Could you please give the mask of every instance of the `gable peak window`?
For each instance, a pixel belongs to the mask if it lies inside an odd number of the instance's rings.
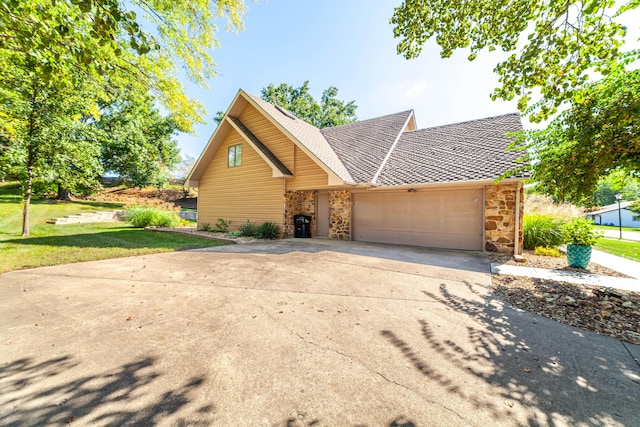
[[[240,166],[242,161],[242,144],[235,145],[229,146],[228,151],[228,168]]]

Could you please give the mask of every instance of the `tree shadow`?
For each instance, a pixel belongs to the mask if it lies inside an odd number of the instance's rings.
[[[289,238],[266,242],[256,242],[239,245],[232,245],[221,247],[198,249],[203,252],[217,252],[251,254],[270,254],[283,255],[296,252],[314,254],[326,252],[331,253],[355,255],[370,258],[376,258],[428,266],[448,268],[473,272],[486,273],[490,271],[488,258],[485,253],[476,252],[402,245],[394,245],[377,243],[353,241],[346,241],[318,238]]]
[[[465,314],[469,319],[463,333],[450,334],[428,319],[416,319],[413,332],[418,332],[424,340],[412,343],[405,338],[407,331],[382,330],[379,335],[398,350],[400,356],[430,382],[436,383],[449,394],[470,401],[476,409],[487,411],[494,420],[506,420],[514,416],[516,410],[527,417],[526,425],[640,425],[640,368],[633,361],[623,343],[610,338],[575,329],[529,313],[518,310],[492,296],[480,298],[456,296],[454,288],[441,283],[438,293],[422,291],[446,309]],[[463,381],[466,372],[493,386],[499,397],[479,395]],[[469,289],[475,287],[467,283]]]
[[[124,227],[116,227],[100,232],[92,233],[70,234],[57,236],[29,237],[3,240],[2,243],[10,243],[16,245],[51,246],[85,248],[112,248],[133,249],[166,247],[171,248],[175,248],[175,243],[163,244],[163,241],[173,242],[177,238],[187,240],[196,239],[197,237],[189,237],[166,233],[155,233],[149,238],[145,238],[144,234],[146,231],[122,225]],[[206,242],[212,242],[210,239]]]
[[[154,367],[156,360],[151,357],[143,358],[103,372],[69,379],[69,373],[82,368],[69,355],[41,361],[31,358],[25,358],[0,366],[0,425],[11,426],[63,425],[75,422],[85,425],[97,423],[103,425],[155,425],[164,418],[176,413],[192,402],[198,389],[203,385],[205,378],[201,376],[192,378],[182,385],[177,385],[161,394],[149,392],[160,388],[158,382],[161,375]],[[174,425],[211,425],[214,408],[211,403],[194,411],[185,418],[178,417]]]

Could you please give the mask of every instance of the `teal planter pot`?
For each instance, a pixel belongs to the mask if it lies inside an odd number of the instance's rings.
[[[568,244],[566,253],[569,266],[572,267],[576,267],[585,269],[590,261],[592,250],[592,246],[584,246],[580,245]]]

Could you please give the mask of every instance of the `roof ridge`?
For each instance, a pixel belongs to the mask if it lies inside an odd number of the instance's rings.
[[[417,132],[436,129],[462,125],[486,121],[504,117],[515,116],[520,117],[520,113],[508,113],[499,115],[482,118],[469,120],[441,125],[430,127],[423,128],[407,131],[405,133],[413,132]]]
[[[406,110],[394,113],[384,115],[362,120],[358,120],[354,122],[342,124],[341,125],[333,126],[321,129],[322,131],[327,130],[329,130],[352,125],[360,124],[371,121],[382,119],[386,117],[396,116],[399,115],[413,112],[414,110],[412,109],[408,109],[410,110]]]
[[[413,110],[410,110],[402,128],[396,137],[385,157],[381,163],[374,176],[371,183],[375,185],[378,178],[380,174],[390,157],[395,148],[402,136],[404,132],[403,132],[409,123],[414,114]]]

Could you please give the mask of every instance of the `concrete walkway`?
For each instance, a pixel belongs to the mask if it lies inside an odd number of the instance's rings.
[[[498,274],[520,276],[553,280],[578,284],[609,287],[622,290],[640,292],[640,263],[593,249],[591,261],[592,262],[632,277],[632,279],[568,271],[543,269],[510,265],[506,265],[491,263],[491,273]]]
[[[638,262],[593,249],[592,252],[592,256],[591,261],[595,263],[635,278],[640,280],[640,262]]]
[[[623,240],[629,240],[640,241],[640,231],[634,231],[622,230],[622,236]],[[614,238],[620,238],[620,233],[618,229],[608,229],[604,230],[600,229],[605,237]]]

